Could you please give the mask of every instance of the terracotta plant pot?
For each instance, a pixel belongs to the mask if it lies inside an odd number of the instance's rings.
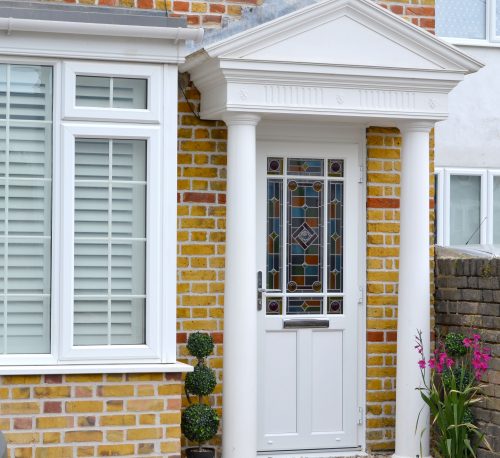
[[[215,449],[211,448],[207,448],[203,447],[201,450],[197,447],[195,448],[190,448],[186,449],[186,452],[187,458],[215,458]]]

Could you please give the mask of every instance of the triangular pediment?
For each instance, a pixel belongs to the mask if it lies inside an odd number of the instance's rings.
[[[397,68],[424,70],[447,70],[467,73],[478,70],[482,65],[457,49],[419,28],[390,13],[370,0],[324,0],[284,16],[237,34],[205,47],[205,51],[210,57],[275,62],[304,63],[349,66]]]

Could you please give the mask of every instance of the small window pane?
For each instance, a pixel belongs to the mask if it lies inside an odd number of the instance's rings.
[[[76,76],[76,106],[93,107],[110,107],[111,91],[110,84],[112,79],[103,77]]]
[[[118,108],[147,109],[147,81],[144,79],[136,79],[114,78],[113,81],[113,100],[112,107]]]
[[[51,217],[52,165],[52,69],[48,67],[0,64],[0,352],[7,354],[37,354],[50,352]]]
[[[493,244],[500,244],[500,176],[495,176],[493,183]]]
[[[459,38],[482,39],[486,39],[486,0],[436,0],[436,35],[443,37],[454,37]]]
[[[119,78],[86,76],[80,75],[76,77],[76,106],[87,107],[115,108],[132,109],[147,109],[147,80],[134,78]]]
[[[79,139],[76,143],[75,192],[75,310],[74,345],[110,345],[145,344],[145,335],[144,331],[146,298],[146,160],[147,142],[143,140],[121,140]]]
[[[481,243],[480,239],[481,211],[481,176],[471,176],[453,175],[450,179],[450,244],[454,245],[477,244]]]

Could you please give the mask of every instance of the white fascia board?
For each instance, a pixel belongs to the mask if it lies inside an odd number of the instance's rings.
[[[0,54],[9,55],[112,60],[159,63],[182,63],[185,59],[185,41],[190,40],[199,41],[203,35],[203,29],[146,27],[110,24],[99,24],[20,19],[14,18],[0,18],[0,29],[6,32],[0,43]]]
[[[129,25],[109,24],[55,21],[11,18],[0,18],[0,30],[4,30],[10,33],[15,31],[57,33],[66,34],[111,36],[115,37],[146,38],[172,40],[176,42],[180,40],[198,42],[202,40],[204,32],[202,28],[164,27],[152,27]]]
[[[376,5],[372,0],[325,0],[240,33],[205,47],[204,52],[211,57],[239,57],[265,47],[272,43],[286,39],[286,37],[327,21],[337,14],[348,14],[366,25],[373,25],[380,29],[384,29],[384,34],[410,49],[447,69],[458,70],[466,74],[475,72],[482,68],[483,64],[441,39]],[[197,60],[196,52],[192,57]]]

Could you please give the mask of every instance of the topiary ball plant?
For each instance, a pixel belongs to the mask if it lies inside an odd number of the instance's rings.
[[[203,398],[213,393],[217,383],[215,372],[206,365],[206,358],[214,351],[214,343],[212,337],[205,333],[197,332],[189,336],[187,347],[191,355],[197,358],[197,364],[192,372],[186,376],[185,385],[185,390],[190,406],[185,409],[182,415],[181,422],[181,431],[188,440],[199,443],[197,448],[188,448],[186,451],[188,458],[211,458],[215,457],[215,450],[211,448],[205,448],[201,445],[213,438],[217,433],[219,425],[219,418],[217,412],[207,404],[203,402]],[[198,396],[198,403],[192,403],[190,395]]]

